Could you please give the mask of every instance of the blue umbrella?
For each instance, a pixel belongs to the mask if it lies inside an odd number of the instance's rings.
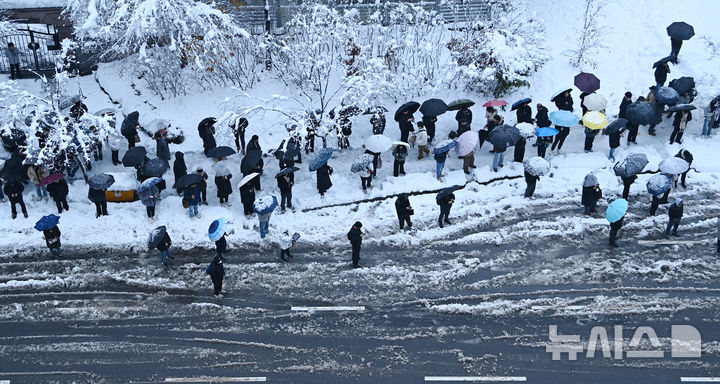
[[[225,233],[228,223],[225,219],[220,218],[213,221],[210,226],[208,230],[208,235],[210,240],[214,242],[219,240]]]
[[[626,213],[628,209],[628,204],[627,200],[623,199],[618,199],[610,203],[606,211],[606,218],[610,223],[614,223],[620,220]]]
[[[247,152],[241,162],[241,170],[243,174],[247,174],[251,172],[256,166],[260,161],[262,157],[262,152],[259,150],[254,150]]]
[[[256,200],[253,205],[255,212],[260,215],[264,215],[272,212],[278,206],[277,197],[270,195],[265,195]]]
[[[159,177],[163,175],[167,171],[168,167],[168,163],[164,160],[159,158],[154,158],[145,162],[142,167],[141,171],[143,175],[148,176],[155,177]]]
[[[159,226],[152,230],[149,235],[147,245],[150,250],[156,248],[160,243],[164,237],[167,232],[166,226]]]
[[[672,180],[669,174],[661,173],[652,176],[648,181],[646,185],[648,192],[653,195],[658,196],[663,194],[667,192],[671,188],[672,184]]]
[[[49,216],[44,216],[35,224],[34,228],[39,231],[43,231],[51,229],[57,225],[59,221],[60,217],[53,214],[47,215]]]
[[[152,177],[148,179],[147,179],[141,183],[140,187],[137,189],[138,193],[143,192],[151,187],[156,185],[162,181],[162,179],[157,177]]]
[[[433,150],[433,154],[443,153],[448,152],[457,145],[457,141],[449,139],[444,141],[437,144]]]
[[[563,127],[570,127],[578,124],[580,118],[576,115],[571,112],[563,110],[557,110],[559,111],[554,111],[549,114],[549,118],[555,125]]]
[[[549,127],[542,127],[537,129],[537,136],[540,137],[548,137],[557,135],[560,132],[557,129]]]
[[[317,170],[327,163],[327,162],[331,157],[333,153],[333,148],[322,148],[314,158],[310,159],[309,164],[309,171],[315,171]]]
[[[655,110],[652,104],[645,101],[635,101],[629,105],[626,111],[626,117],[628,121],[638,125],[644,125],[651,124],[655,119]]]
[[[552,102],[554,102],[556,97],[565,92],[569,90],[570,90],[571,92],[572,88],[566,88],[559,90],[553,94],[550,100]]]
[[[513,110],[515,110],[521,105],[527,103],[532,102],[532,99],[530,98],[524,98],[512,104],[511,108],[511,112]]]
[[[624,118],[619,118],[609,124],[605,129],[608,135],[609,134],[613,134],[618,132],[625,128],[625,127],[628,122],[628,120]]]
[[[679,96],[678,92],[674,89],[670,87],[661,87],[655,89],[655,97],[658,102],[668,105],[672,105],[676,104],[679,100]]]

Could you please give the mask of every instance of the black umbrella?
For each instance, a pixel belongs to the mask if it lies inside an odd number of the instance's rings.
[[[655,119],[655,110],[652,104],[645,101],[635,101],[629,105],[626,111],[626,117],[629,121],[639,125],[644,125],[651,124]]]
[[[127,116],[123,121],[121,127],[121,134],[124,136],[128,136],[135,133],[139,118],[139,112],[134,111],[127,115]]]
[[[217,120],[215,117],[208,117],[204,119],[199,123],[199,127],[205,127],[214,125]]]
[[[167,231],[165,226],[159,226],[154,229],[150,232],[147,245],[150,250],[156,248],[164,237]]]
[[[681,95],[695,88],[695,81],[693,77],[684,76],[670,81],[669,86],[677,91]]]
[[[246,156],[242,159],[241,166],[241,170],[243,174],[247,174],[251,172],[257,165],[260,161],[262,156],[262,152],[258,150],[252,150],[254,151],[247,152]]]
[[[363,113],[365,115],[376,114],[388,112],[388,111],[385,107],[381,106],[374,106],[366,109]]]
[[[159,158],[155,158],[149,160],[144,163],[141,171],[143,175],[148,176],[155,177],[159,177],[163,175],[167,170],[169,166],[165,160]]]
[[[226,146],[218,146],[208,151],[207,157],[211,158],[215,158],[217,159],[230,156],[237,153],[235,150],[230,147]]]
[[[618,119],[609,124],[605,129],[608,135],[609,134],[613,134],[618,132],[625,128],[625,127],[628,122],[628,120],[624,118],[618,118]]]
[[[145,160],[147,152],[144,146],[137,146],[128,150],[123,157],[122,162],[125,167],[134,167],[142,164]]]
[[[648,160],[645,154],[639,153],[633,153],[629,155],[628,154],[627,158],[615,164],[613,168],[616,175],[622,177],[630,177],[637,174],[641,172],[648,163]]]
[[[591,93],[597,91],[600,87],[600,81],[594,74],[582,72],[574,77],[574,85],[579,89],[584,92],[589,92]]]
[[[201,175],[197,173],[192,173],[190,174],[186,174],[174,182],[173,188],[183,188],[188,186],[194,184],[200,183],[203,179]]]
[[[419,109],[421,113],[425,116],[435,117],[445,113],[448,109],[448,105],[441,99],[434,98],[425,101]]]
[[[300,169],[297,167],[288,167],[290,168],[286,168],[277,173],[275,177],[278,178],[288,174],[294,173]]]
[[[300,151],[300,148],[298,144],[293,142],[294,143],[288,143],[283,147],[283,143],[279,146],[277,150],[273,152],[274,157],[279,160],[290,159],[297,157]]]
[[[448,187],[439,192],[436,198],[438,201],[445,198],[447,196],[455,191],[456,191],[463,188],[463,186],[459,185],[453,185],[455,186]]]
[[[488,139],[493,145],[502,146],[514,146],[524,137],[517,128],[509,125],[504,124],[500,126],[495,127],[489,134]]]
[[[420,107],[420,103],[414,101],[410,101],[400,106],[395,113],[394,117],[395,121],[399,121],[400,117],[400,115],[407,111],[409,115],[411,115],[415,113]]]
[[[102,174],[97,174],[91,177],[88,181],[89,186],[94,189],[103,190],[109,188],[116,181],[112,175],[101,173]]]
[[[464,108],[468,108],[476,104],[475,103],[475,102],[471,100],[467,99],[457,99],[459,100],[455,100],[448,104],[448,110],[459,110]]]
[[[679,104],[674,106],[667,109],[667,112],[688,111],[689,111],[697,109],[698,108],[691,104]]]
[[[661,65],[668,62],[672,62],[675,58],[676,57],[671,55],[663,58],[653,64],[653,68],[656,68]]]
[[[679,40],[688,40],[695,35],[694,28],[690,25],[684,22],[675,22],[670,25],[666,29],[669,36],[674,39]]]

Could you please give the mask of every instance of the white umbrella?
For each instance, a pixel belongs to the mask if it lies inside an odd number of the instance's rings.
[[[169,128],[171,124],[168,120],[160,119],[156,119],[151,121],[147,124],[143,126],[149,131],[153,133],[164,129],[168,129]]]
[[[683,159],[676,157],[670,157],[672,158],[667,158],[661,161],[659,165],[659,168],[662,172],[670,174],[681,174],[689,170],[689,163]]]
[[[478,143],[479,139],[478,134],[472,131],[465,131],[457,140],[457,145],[455,146],[455,150],[457,155],[463,157],[469,154],[474,151]]]
[[[371,135],[365,142],[365,148],[370,151],[376,153],[380,153],[389,150],[392,146],[393,141],[389,137],[382,135]]]
[[[523,162],[524,170],[534,176],[542,176],[550,171],[550,163],[543,158],[537,156],[527,159]]]
[[[604,110],[607,106],[607,100],[603,96],[599,94],[593,93],[594,94],[587,95],[584,99],[583,103],[588,110],[593,111],[599,111]]]
[[[532,124],[524,122],[523,122],[515,125],[515,126],[526,139],[529,138],[534,137],[536,134],[536,127]]]
[[[241,181],[238,187],[239,188],[246,184],[251,180],[257,176],[259,176],[259,173],[255,172],[257,173],[252,173],[244,177]]]
[[[400,141],[393,141],[392,144],[392,148],[394,148],[398,146],[404,146],[408,148],[409,150],[410,146],[408,143],[407,143]]]

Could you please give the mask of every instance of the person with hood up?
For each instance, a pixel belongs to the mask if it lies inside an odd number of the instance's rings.
[[[214,256],[211,262],[206,269],[206,273],[209,275],[213,284],[214,292],[215,297],[221,297],[226,293],[222,291],[223,280],[225,275],[223,262],[224,262],[223,256],[219,253]]]
[[[168,259],[174,260],[174,258],[171,254],[170,249],[172,243],[171,239],[169,235],[166,231],[163,237],[160,241],[156,248],[157,248],[160,253],[159,255],[162,266],[168,267],[167,260]]]
[[[602,198],[602,191],[598,184],[591,186],[583,186],[581,202],[584,208],[584,215],[591,215],[597,212],[597,205],[598,201]]]
[[[330,177],[333,173],[333,169],[327,164],[323,164],[316,172],[316,176],[317,186],[319,192],[322,197],[333,185]]]
[[[620,105],[619,110],[618,118],[626,118],[627,109],[630,104],[632,104],[632,93],[628,91],[626,91]]]
[[[360,253],[362,241],[363,236],[366,235],[361,231],[362,225],[360,221],[356,221],[347,234],[347,237],[351,244],[352,250],[352,268],[359,268]]]
[[[154,137],[156,141],[156,148],[157,158],[163,159],[169,168],[170,153],[169,146],[165,137],[163,133],[166,131],[162,130],[155,133]]]
[[[128,146],[128,150],[135,147],[136,142],[141,141],[137,130],[140,126],[139,121],[139,112],[134,111],[129,114],[126,117],[123,121],[121,127],[121,131],[124,137],[126,138]]]
[[[89,188],[88,194],[88,198],[95,204],[96,208],[96,218],[99,218],[101,216],[108,216],[107,204],[107,200],[106,196],[105,189],[99,189]]]
[[[408,230],[412,228],[411,216],[415,213],[409,201],[409,197],[407,193],[403,193],[398,196],[395,202],[395,207],[399,222],[399,226],[401,230],[404,229],[405,223],[407,223]]]
[[[59,214],[63,212],[63,208],[66,211],[70,209],[67,200],[67,196],[69,192],[68,184],[64,178],[47,185],[47,189],[50,196],[54,201],[58,210]]]
[[[438,194],[436,198],[436,202],[440,207],[440,214],[438,218],[438,224],[440,228],[444,227],[443,223],[450,225],[452,224],[449,220],[450,211],[455,200],[455,196],[454,193],[449,193],[442,197]]]
[[[184,153],[179,151],[175,153],[175,158],[173,166],[173,170],[175,181],[179,180],[183,176],[187,175],[187,167],[184,160]],[[182,193],[182,188],[178,188],[178,194]]]
[[[669,207],[668,212],[669,220],[666,227],[665,233],[665,237],[669,239],[672,230],[672,236],[678,236],[677,230],[683,215],[683,210],[684,206],[682,198],[676,198],[675,202]]]
[[[662,64],[657,66],[654,73],[656,84],[658,88],[662,87],[667,80],[667,75],[671,72],[669,66],[669,64],[670,63],[666,62]]]
[[[45,237],[46,244],[50,252],[53,257],[60,257],[62,252],[60,239],[61,235],[61,232],[56,224],[53,228],[43,231],[44,239]]]
[[[468,107],[464,107],[457,111],[455,119],[458,123],[457,135],[459,136],[463,133],[468,131],[471,129],[472,117],[472,112]]]

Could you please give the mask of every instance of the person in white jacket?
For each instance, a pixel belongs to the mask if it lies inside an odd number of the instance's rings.
[[[416,138],[415,142],[418,146],[418,160],[422,160],[425,156],[430,154],[430,150],[427,148],[428,142],[428,135],[425,127],[423,122],[417,122],[418,131],[416,134]]]
[[[288,258],[292,259],[293,257],[290,252],[290,248],[294,245],[299,238],[299,234],[295,233],[291,235],[286,229],[283,234],[280,240],[281,253],[280,257],[282,262],[289,262]]]
[[[363,190],[365,190],[372,187],[371,183],[372,179],[373,172],[372,163],[369,163],[359,173],[361,179],[362,185]]]

